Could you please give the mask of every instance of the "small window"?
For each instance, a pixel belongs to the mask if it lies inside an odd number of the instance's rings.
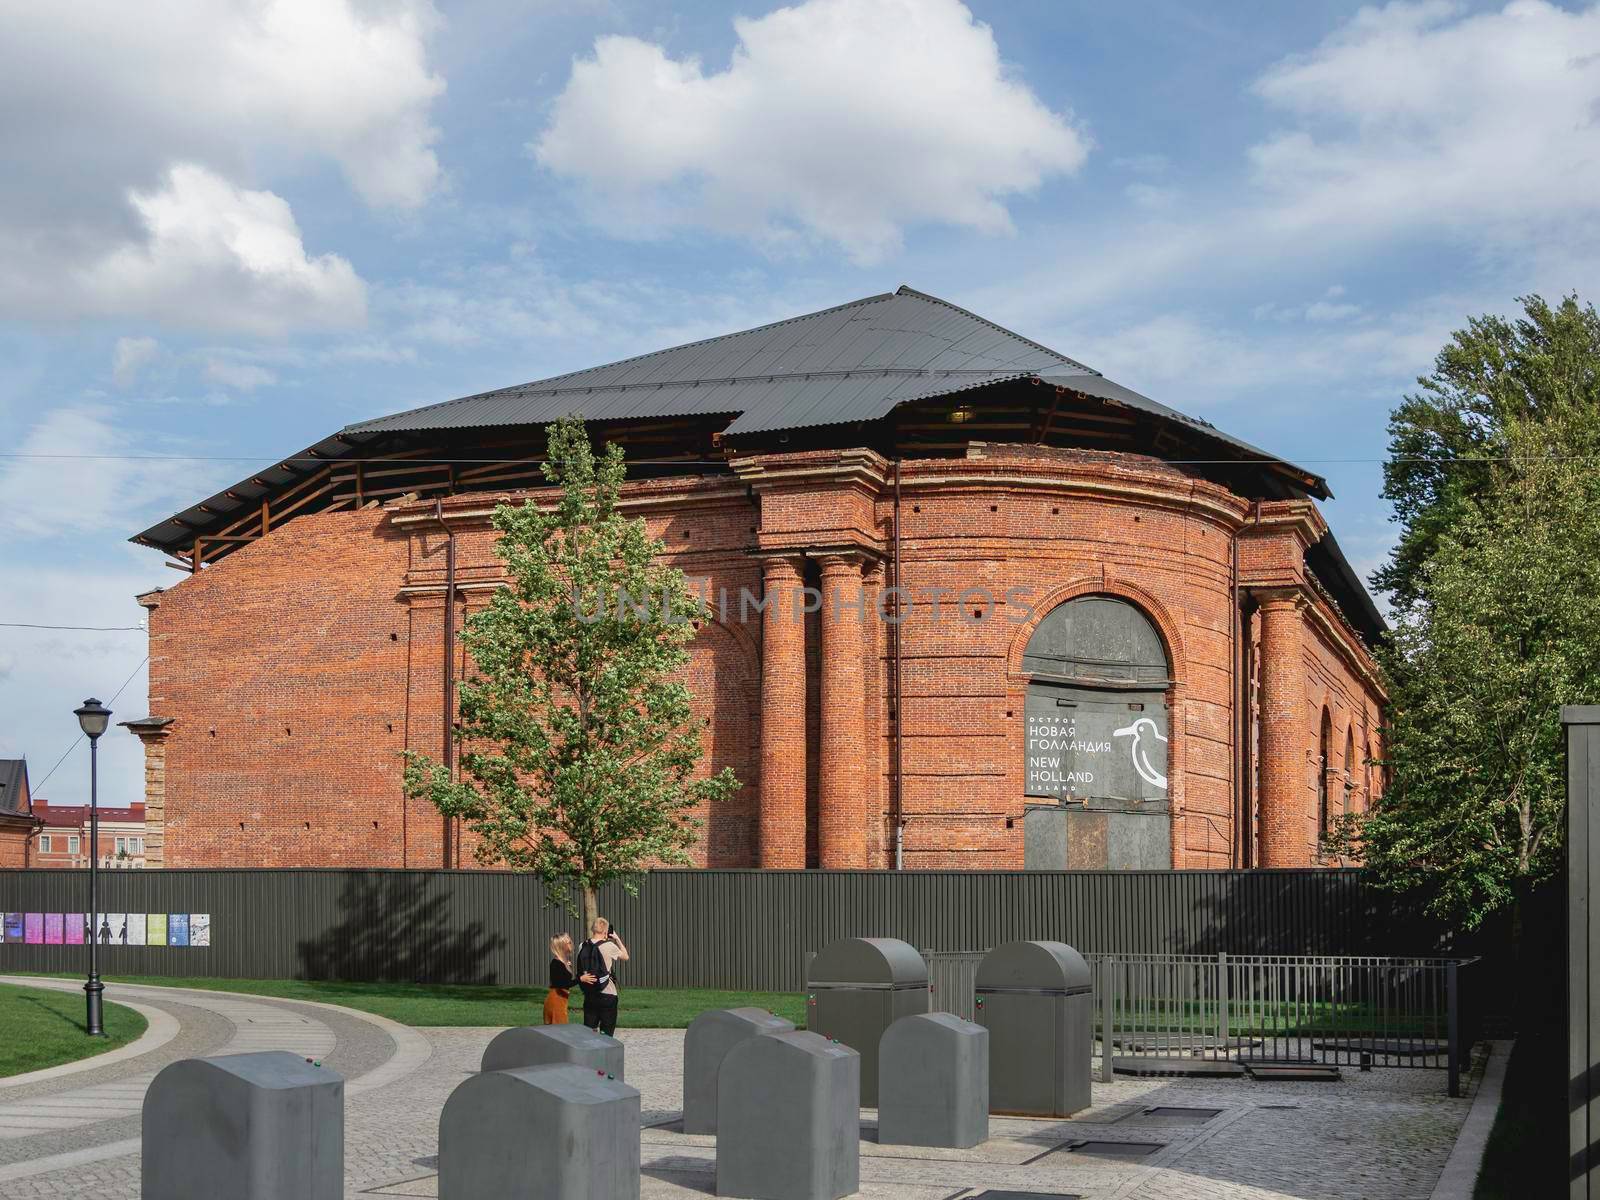
[[[140,854],[144,852],[143,837],[133,837],[129,839],[131,853]]]
[[[115,852],[120,855],[126,853],[128,848],[126,837],[119,837],[114,839],[115,847]]]
[[[71,854],[78,854],[80,851],[80,837],[71,835],[68,839],[68,852]]]
[[[39,842],[39,849],[42,854],[47,854],[51,853],[51,835],[41,835]]]

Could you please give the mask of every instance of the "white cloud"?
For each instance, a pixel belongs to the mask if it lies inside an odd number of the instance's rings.
[[[140,514],[184,507],[205,490],[216,471],[192,461],[158,457],[159,450],[142,446],[135,434],[114,424],[112,411],[104,406],[85,405],[53,411],[42,419],[16,445],[16,457],[0,460],[0,544],[72,534],[104,535],[108,530],[127,536],[139,528]]]
[[[1255,83],[1256,94],[1297,123],[1251,150],[1256,177],[1271,196],[1280,226],[1399,231],[1420,225],[1480,231],[1514,242],[1597,209],[1600,166],[1600,5],[1574,12],[1537,0],[1516,0],[1500,11],[1463,16],[1450,4],[1434,2],[1365,8],[1312,52],[1280,62]]]
[[[306,254],[286,200],[254,181],[335,165],[368,205],[408,210],[424,202],[440,181],[429,109],[445,85],[427,64],[428,39],[439,21],[428,0],[158,0],[133,5],[84,0],[76,3],[13,6],[0,26],[0,113],[0,161],[28,164],[0,190],[0,316],[42,320],[133,314],[175,324],[258,332],[351,321],[350,269],[342,260]],[[203,228],[193,235],[172,221],[196,219]],[[225,276],[228,303],[216,302]],[[343,293],[329,304],[328,286]]]
[[[207,360],[204,374],[208,380],[242,391],[248,391],[277,382],[277,376],[271,371],[259,365],[217,358]]]
[[[0,757],[27,757],[36,793],[63,803],[86,802],[89,782],[86,744],[77,741],[79,733],[72,711],[87,696],[98,696],[114,710],[113,723],[147,714],[147,673],[140,664],[148,648],[148,636],[137,629],[101,632],[0,629]],[[146,615],[133,599],[138,592],[178,579],[147,552],[124,546],[96,555],[93,564],[66,566],[30,563],[26,608],[0,607],[0,619],[92,626],[138,626]],[[143,797],[142,749],[137,739],[114,725],[99,744],[100,803],[115,807]],[[39,792],[38,785],[70,746],[73,752]]]
[[[132,309],[149,318],[197,327],[277,334],[295,328],[357,325],[365,319],[365,287],[347,261],[335,255],[308,256],[288,203],[271,192],[242,190],[203,168],[188,163],[173,168],[161,189],[129,196],[145,227],[145,239],[119,247],[79,273],[78,289],[84,309],[109,314]]]
[[[113,352],[113,376],[118,387],[128,387],[136,382],[143,369],[156,359],[160,352],[159,342],[149,337],[123,337],[118,339]]]
[[[834,241],[859,261],[873,261],[897,248],[904,227],[921,223],[957,224],[991,234],[1011,231],[1005,197],[1034,190],[1047,178],[1077,170],[1090,145],[1071,117],[1050,111],[1003,63],[991,31],[956,0],[806,0],[756,19],[735,19],[738,42],[727,70],[708,72],[694,56],[674,60],[663,47],[630,37],[600,37],[590,58],[579,59],[534,150],[541,165],[586,184],[598,206],[593,215],[616,228],[646,234],[688,222],[778,245],[801,239]]]

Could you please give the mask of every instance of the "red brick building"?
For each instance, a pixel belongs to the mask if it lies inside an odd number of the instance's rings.
[[[57,805],[39,797],[33,804],[38,827],[29,865],[36,868],[80,868],[89,866],[90,812],[88,805]],[[111,869],[138,869],[144,867],[145,809],[142,803],[126,807],[100,806],[98,814],[99,859],[101,867]]]
[[[472,861],[453,829],[401,793],[401,750],[453,751],[446,699],[468,664],[447,637],[501,580],[488,522],[496,502],[537,494],[544,424],[569,412],[585,416],[596,439],[620,442],[634,465],[625,500],[712,605],[695,643],[688,678],[707,723],[708,769],[731,767],[745,786],[707,818],[697,859],[707,866],[968,868],[1300,866],[1317,861],[1320,829],[1373,796],[1383,693],[1368,649],[1383,623],[1316,509],[1325,481],[941,300],[904,289],[819,313],[603,367],[353,425],[137,536],[192,570],[179,585],[140,598],[150,612],[151,718],[128,725],[147,745],[148,865],[433,865]]]
[[[30,840],[37,826],[33,810],[26,759],[0,759],[0,869],[28,867],[30,863]]]

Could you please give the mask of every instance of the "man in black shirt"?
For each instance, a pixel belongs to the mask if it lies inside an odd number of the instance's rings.
[[[628,951],[605,918],[596,918],[591,927],[590,936],[578,950],[575,965],[584,994],[583,1021],[586,1027],[599,1030],[609,1036],[614,1034],[617,1020],[619,998],[613,970],[615,963],[629,960]]]

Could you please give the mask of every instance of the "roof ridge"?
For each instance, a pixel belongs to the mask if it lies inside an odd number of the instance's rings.
[[[433,411],[499,394],[545,385],[679,351],[766,330],[852,308],[891,299],[897,293],[885,292],[752,327],[687,342],[540,379],[493,389],[470,395],[409,409],[345,426],[344,431],[358,430],[363,426],[395,417]]]
[[[1104,377],[1101,372],[1052,348],[1042,344],[962,307],[944,299],[911,287],[902,283],[894,294],[913,296],[951,309],[977,322],[1081,369],[1094,375]]]

